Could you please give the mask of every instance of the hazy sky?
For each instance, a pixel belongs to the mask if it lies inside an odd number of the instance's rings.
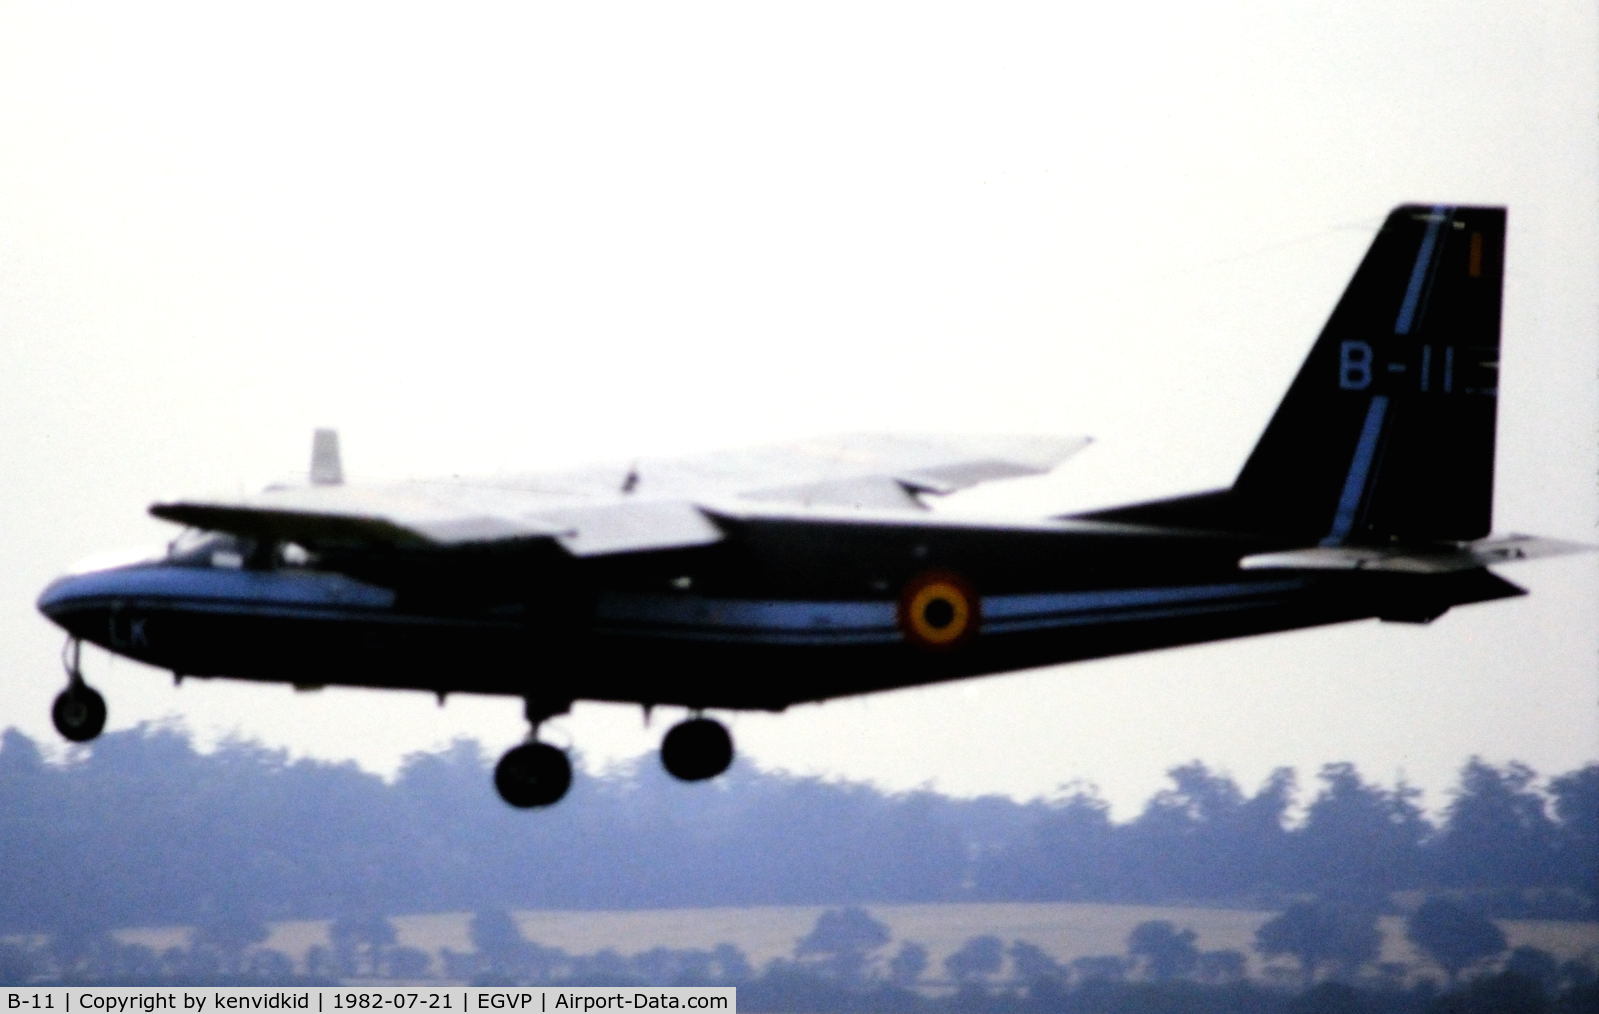
[[[58,633],[31,606],[46,580],[86,554],[170,537],[143,509],[158,496],[244,490],[304,468],[313,426],[338,425],[355,476],[529,469],[843,430],[1091,433],[1098,443],[1050,477],[971,497],[966,507],[1036,514],[1228,484],[1390,206],[1409,201],[1510,205],[1496,528],[1599,543],[1599,17],[1589,3],[1446,2],[1135,5],[1086,13],[1066,5],[755,4],[0,4],[0,522],[0,721],[54,744],[47,707],[62,684]],[[1095,781],[1127,816],[1175,764],[1198,756],[1254,788],[1272,767],[1353,760],[1375,779],[1409,778],[1439,807],[1465,758],[1520,759],[1550,775],[1599,757],[1599,555],[1503,568],[1530,597],[1458,609],[1428,628],[1364,622],[731,719],[740,749],[766,766],[968,793],[1048,794],[1070,778]],[[465,733],[508,747],[522,735],[519,702],[403,694],[188,682],[92,651],[85,660],[118,728],[172,714],[208,738],[232,732],[381,768]],[[548,730],[602,762],[652,750],[666,723],[644,730],[637,709],[587,704]]]

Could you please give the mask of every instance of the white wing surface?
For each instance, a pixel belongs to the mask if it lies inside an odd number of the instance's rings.
[[[496,478],[275,488],[244,498],[178,500],[153,505],[150,513],[173,522],[257,538],[298,543],[310,549],[369,550],[439,548],[549,540],[576,557],[703,546],[719,541],[724,534],[702,505],[744,499],[775,507],[920,511],[922,494],[944,494],[985,481],[1045,473],[1088,444],[1085,438],[1021,437],[924,437],[858,434],[606,469]]]

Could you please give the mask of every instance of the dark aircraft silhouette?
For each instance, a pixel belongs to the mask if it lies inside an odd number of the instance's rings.
[[[54,704],[54,724],[69,740],[91,740],[105,725],[105,702],[81,677],[76,650],[82,639],[178,674],[287,682],[301,687],[340,684],[523,697],[532,733],[499,762],[494,781],[505,800],[523,808],[556,802],[572,779],[567,754],[536,739],[539,723],[583,699],[688,707],[694,715],[666,733],[661,760],[675,777],[697,781],[723,772],[733,757],[729,733],[703,709],[761,709],[1054,663],[1364,618],[1428,622],[1453,606],[1523,594],[1486,565],[1577,548],[1526,536],[1489,537],[1506,212],[1501,208],[1405,206],[1392,211],[1235,483],[1223,490],[1032,522],[986,523],[929,513],[922,500],[987,480],[1046,471],[1084,445],[1084,439],[848,437],[607,471],[475,481],[345,484],[333,434],[317,434],[310,484],[244,498],[156,503],[152,514],[190,527],[161,559],[62,577],[43,591],[38,608],[68,632],[68,686]]]

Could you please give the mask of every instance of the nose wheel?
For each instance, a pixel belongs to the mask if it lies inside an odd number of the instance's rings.
[[[103,696],[86,684],[80,683],[63,691],[56,697],[52,709],[52,719],[56,729],[64,737],[74,742],[85,742],[96,738],[103,730],[107,716],[107,708]]]
[[[716,776],[727,770],[733,758],[733,744],[726,727],[716,720],[704,717],[696,717],[681,722],[668,731],[661,746],[661,761],[668,773],[683,781],[702,781]]]
[[[63,653],[63,661],[67,671],[68,687],[56,697],[52,707],[52,721],[58,732],[72,742],[86,742],[95,738],[103,731],[107,717],[107,709],[104,697],[84,681],[79,666],[80,645],[76,639],[69,639]]]

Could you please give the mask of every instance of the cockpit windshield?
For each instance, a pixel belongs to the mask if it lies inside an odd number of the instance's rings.
[[[198,529],[187,529],[169,543],[165,562],[181,566],[208,567],[230,569],[270,569],[308,566],[312,556],[301,546],[291,543],[268,542],[236,535]]]
[[[166,560],[173,564],[202,567],[223,567],[233,569],[242,568],[254,542],[234,535],[188,528],[170,543]]]

